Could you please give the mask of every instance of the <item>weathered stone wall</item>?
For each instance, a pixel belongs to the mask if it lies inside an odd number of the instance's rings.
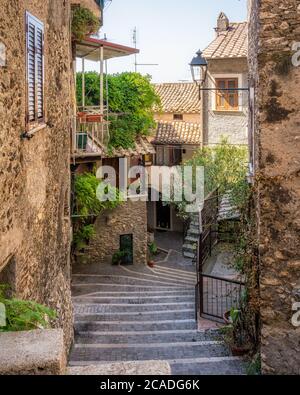
[[[263,374],[300,374],[300,329],[291,324],[293,302],[300,301],[300,168],[299,162],[300,142],[299,126],[300,122],[300,96],[298,87],[300,82],[300,68],[291,64],[293,42],[300,42],[300,0],[252,0],[250,4],[249,53],[250,81],[252,86],[256,88],[255,139],[256,162],[257,216],[259,246],[261,313],[262,328],[261,349]]]
[[[58,311],[58,326],[63,326],[67,348],[72,340],[72,308],[70,290],[70,264],[69,260],[70,242],[69,196],[70,180],[69,169],[70,141],[71,95],[70,10],[70,0],[1,0],[0,15],[0,40],[6,47],[6,67],[0,67],[0,200],[0,271],[13,259],[15,263],[15,287],[18,298],[31,299],[49,306]],[[29,140],[20,137],[25,130],[25,88],[26,84],[25,63],[25,13],[26,9],[45,24],[45,111],[47,124]]]
[[[96,236],[90,241],[90,246],[85,250],[86,255],[91,262],[111,262],[113,254],[119,250],[120,246],[120,235],[133,234],[133,242],[134,264],[147,264],[147,209],[146,202],[140,201],[131,201],[129,200],[113,210],[108,210],[102,213],[97,219],[95,225]]]
[[[239,91],[239,101],[240,107],[239,111],[229,112],[231,111],[216,111],[215,102],[216,92],[214,91],[203,92],[204,100],[204,123],[203,127],[204,133],[204,140],[209,144],[219,143],[222,137],[222,136],[227,137],[230,143],[235,144],[248,144],[248,118],[247,114],[248,100],[246,90],[245,92]],[[213,89],[215,88],[215,78],[220,78],[223,76],[228,76],[233,74],[239,76],[240,82],[239,88],[244,88],[248,87],[248,68],[246,59],[229,59],[215,60],[213,59],[209,61],[208,76],[206,84],[206,87]]]

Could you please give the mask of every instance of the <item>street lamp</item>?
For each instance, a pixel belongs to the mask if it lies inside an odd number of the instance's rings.
[[[196,53],[197,57],[196,55],[192,60],[190,64],[193,81],[199,86],[201,87],[204,83],[206,79],[208,67],[208,64],[206,60],[202,55],[202,53],[200,50]]]

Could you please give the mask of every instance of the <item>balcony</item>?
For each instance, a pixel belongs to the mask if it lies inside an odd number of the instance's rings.
[[[76,58],[81,60],[82,70],[82,107],[78,107],[76,117],[73,121],[72,130],[72,150],[71,154],[73,161],[90,161],[99,160],[106,154],[110,138],[110,122],[122,115],[109,113],[109,108],[105,107],[104,94],[104,63],[109,60],[114,58],[132,55],[139,52],[137,49],[124,46],[95,38],[87,37],[83,40],[76,42]],[[100,87],[99,106],[86,106],[85,65],[86,61],[99,63]]]

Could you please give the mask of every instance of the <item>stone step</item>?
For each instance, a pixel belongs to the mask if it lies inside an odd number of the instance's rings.
[[[167,361],[170,363],[172,375],[239,375],[246,375],[246,364],[242,358],[236,357],[211,357],[209,358],[182,359],[182,360],[179,359]]]
[[[73,295],[90,294],[96,292],[107,292],[105,291],[114,292],[122,291],[127,292],[142,292],[140,293],[149,292],[166,292],[164,291],[171,292],[189,292],[194,288],[190,286],[180,287],[153,286],[149,285],[145,286],[120,284],[105,284],[101,283],[91,284],[80,283],[74,284],[72,286]]]
[[[112,304],[137,305],[161,303],[173,303],[180,302],[193,303],[195,299],[195,295],[186,295],[152,296],[145,296],[139,295],[141,296],[115,296],[111,297],[99,296],[83,296],[73,297],[73,301],[77,303],[84,303],[91,304],[98,303],[111,305]]]
[[[157,322],[163,318],[163,320],[171,320],[190,319],[195,320],[195,309],[188,309],[186,310],[180,310],[154,311],[134,313],[112,313],[90,314],[75,314],[75,322],[86,321],[94,322],[95,321],[132,321],[157,321]]]
[[[195,273],[193,271],[189,271],[180,269],[171,268],[168,266],[169,267],[165,267],[160,264],[161,265],[156,265],[155,268],[163,269],[168,270],[172,270],[170,271],[175,272],[181,274],[183,273],[184,274],[194,275]]]
[[[90,293],[87,290],[83,293],[77,296],[74,296],[75,299],[79,296],[100,297],[110,298],[121,297],[134,297],[132,298],[139,297],[147,297],[151,296],[156,297],[180,296],[194,296],[194,291],[192,287],[191,290],[187,289],[180,290],[162,291],[157,290],[155,291],[128,291],[124,292],[114,291],[110,292],[102,291],[98,291]]]
[[[189,228],[188,232],[187,230],[187,235],[197,235],[199,239],[200,234],[200,230],[198,228],[192,227],[194,228]]]
[[[107,283],[120,284],[140,286],[146,285],[159,286],[185,286],[189,285],[189,280],[171,279],[164,279],[164,278],[160,280],[158,276],[155,278],[145,278],[145,276],[136,277],[121,275],[117,276],[99,275],[73,275],[73,285],[82,283],[91,284],[103,284]]]
[[[202,342],[189,342],[163,343],[109,344],[76,344],[72,350],[70,360],[73,361],[82,361],[86,362],[95,361],[130,361],[153,360],[166,360],[179,358],[184,359],[207,357],[215,357],[228,356],[229,354],[227,347],[222,342],[214,341],[204,341]]]
[[[149,331],[117,332],[113,333],[109,332],[78,332],[75,339],[76,344],[92,344],[97,343],[102,344],[120,344],[151,343],[165,343],[188,342],[196,342],[213,340],[210,334],[204,332],[200,332],[196,330],[172,330],[170,331],[155,331],[157,332]]]
[[[154,266],[154,268],[146,268],[150,271],[147,273],[143,273],[141,277],[139,278],[154,280],[154,281],[158,280],[161,281],[161,280],[169,282],[178,282],[179,284],[184,283],[189,283],[191,279],[191,274],[189,273],[178,273],[173,271],[167,270],[162,270]],[[126,269],[130,275],[133,274],[133,275],[137,275],[138,273],[133,271],[129,269]]]
[[[183,255],[185,258],[194,259],[196,255],[196,251],[192,253],[187,251],[185,251],[184,250]]]
[[[195,319],[191,319],[167,320],[160,320],[149,321],[151,320],[142,321],[136,320],[138,321],[98,321],[93,322],[89,321],[75,322],[75,329],[76,333],[86,331],[96,332],[100,331],[106,332],[131,331],[141,331],[182,330],[197,329],[197,325]]]
[[[77,300],[74,304],[76,313],[103,313],[126,312],[133,312],[154,311],[169,310],[180,310],[191,309],[195,307],[193,302],[188,303],[186,302],[177,302],[155,303],[135,304],[113,303],[109,304],[93,303],[94,304],[78,303]]]
[[[200,238],[194,235],[191,236],[187,236],[185,239],[185,243],[187,242],[191,242],[189,243],[192,244],[198,243],[199,239]]]
[[[185,243],[182,248],[184,252],[185,251],[190,252],[192,253],[195,253],[197,250],[197,245],[195,244]]]

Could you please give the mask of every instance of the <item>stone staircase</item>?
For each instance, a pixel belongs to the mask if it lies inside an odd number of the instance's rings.
[[[108,267],[96,273],[78,273],[73,275],[73,297],[75,312],[75,342],[70,357],[69,366],[72,375],[72,366],[76,371],[76,375],[81,366],[84,373],[89,371],[88,366],[102,366],[117,362],[129,362],[166,361],[170,364],[172,374],[176,375],[203,374],[244,374],[244,363],[238,358],[232,357],[217,331],[198,331],[195,319],[195,274],[189,271],[158,265],[151,269],[141,265],[128,267]]]
[[[199,240],[200,235],[199,222],[199,218],[198,214],[194,214],[192,218],[187,234],[184,241],[183,250],[183,255],[185,258],[194,259],[196,256],[197,248],[197,244]]]

